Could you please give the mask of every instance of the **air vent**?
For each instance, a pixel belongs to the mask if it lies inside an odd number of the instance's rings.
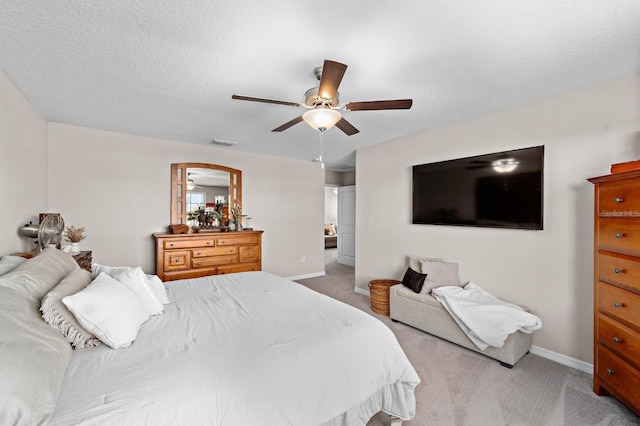
[[[215,139],[215,138],[210,141],[211,144],[223,146],[230,146],[235,145],[238,143],[236,142],[227,140],[219,139]]]

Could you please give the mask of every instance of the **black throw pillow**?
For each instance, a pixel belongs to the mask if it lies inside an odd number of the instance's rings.
[[[410,267],[409,267],[406,272],[401,283],[416,293],[420,293],[424,283],[427,274],[422,274],[415,271]]]

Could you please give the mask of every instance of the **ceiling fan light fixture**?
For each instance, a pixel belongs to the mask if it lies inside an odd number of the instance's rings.
[[[493,161],[491,165],[496,172],[501,173],[506,173],[510,172],[514,170],[518,167],[519,163],[518,161],[512,158],[508,158],[506,159],[502,159]]]
[[[316,108],[305,112],[302,116],[303,120],[313,128],[322,131],[332,128],[336,123],[342,119],[342,115],[339,111],[328,108]]]

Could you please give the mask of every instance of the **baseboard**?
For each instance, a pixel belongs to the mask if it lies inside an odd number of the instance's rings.
[[[589,374],[593,374],[593,364],[588,363],[562,354],[545,349],[534,345],[531,349],[530,352],[539,356],[559,363]],[[357,293],[370,297],[370,292],[368,290],[357,287],[353,289]]]
[[[317,272],[306,274],[288,277],[285,278],[292,281],[318,277],[325,276],[325,271],[319,271],[321,272]]]
[[[542,348],[533,345],[530,351],[532,353],[578,370],[589,374],[593,374],[593,365],[583,361],[555,352]]]
[[[370,297],[370,291],[365,289],[360,288],[356,286],[355,288],[354,286],[354,291],[357,293],[365,295],[368,297]]]

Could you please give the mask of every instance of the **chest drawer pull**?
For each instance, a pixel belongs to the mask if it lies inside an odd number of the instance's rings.
[[[624,273],[624,271],[623,270],[618,268],[614,268],[614,273],[617,274]]]
[[[614,200],[615,203],[621,203],[625,200],[623,198],[619,197],[615,197]]]
[[[607,368],[606,371],[607,374],[612,375],[616,372],[613,369]]]
[[[198,266],[201,266],[201,262],[196,262],[197,267]]]
[[[201,254],[201,252],[197,252],[197,255],[200,256]],[[618,273],[617,271],[616,273]]]
[[[211,242],[209,241],[206,242],[207,245],[211,245]]]
[[[619,302],[614,302],[613,305],[616,309],[617,308],[623,307],[623,304]]]
[[[613,341],[616,343],[622,343],[623,340],[621,338],[617,337],[613,337]]]
[[[175,244],[171,243],[170,242],[169,247],[173,247],[174,245]]]
[[[624,234],[620,233],[615,233],[614,236],[617,239],[623,238],[624,236]]]

